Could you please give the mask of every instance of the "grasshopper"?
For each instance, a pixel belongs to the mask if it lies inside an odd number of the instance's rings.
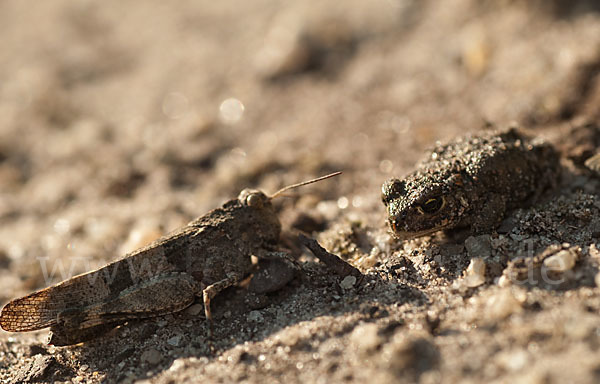
[[[251,255],[268,259],[282,256],[282,252],[276,252],[282,226],[270,201],[291,189],[339,175],[341,171],[321,177],[285,187],[270,196],[258,190],[245,189],[234,199],[198,218],[181,228],[130,254],[97,270],[82,274],[10,302],[4,306],[0,314],[0,328],[12,332],[25,332],[50,327],[51,333],[49,343],[55,345],[67,345],[76,344],[96,337],[129,320],[153,317],[180,311],[191,305],[197,296],[202,297],[206,319],[212,321],[210,302],[219,292],[238,283],[253,271]]]

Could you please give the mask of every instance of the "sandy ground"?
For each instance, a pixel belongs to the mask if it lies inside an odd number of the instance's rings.
[[[246,186],[273,192],[282,186],[341,169],[343,176],[298,190],[297,197],[277,201],[287,243],[306,270],[275,294],[253,295],[242,287],[231,288],[214,300],[215,323],[212,350],[199,304],[176,314],[130,323],[93,342],[66,348],[46,346],[47,330],[16,335],[0,331],[0,380],[7,382],[229,382],[268,383],[272,382],[593,383],[600,381],[600,279],[597,274],[600,261],[600,187],[598,176],[582,165],[600,143],[600,8],[596,1],[426,1],[422,0],[324,1],[178,2],[176,7],[160,1],[99,2],[66,0],[49,2],[2,1],[0,14],[0,303],[105,264],[235,197]],[[532,207],[512,212],[496,233],[477,237],[461,231],[400,243],[388,235],[379,191],[383,180],[409,172],[435,142],[482,129],[487,122],[503,127],[514,121],[558,145],[565,170],[561,185]],[[336,276],[293,241],[298,230],[308,233],[366,274],[360,283]],[[551,256],[561,264],[550,276],[538,274]],[[533,273],[518,280],[506,276],[524,265]]]

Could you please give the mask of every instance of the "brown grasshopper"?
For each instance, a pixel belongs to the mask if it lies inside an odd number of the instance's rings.
[[[282,253],[276,251],[281,229],[281,225],[270,200],[288,190],[335,176],[342,172],[337,172],[319,178],[288,186],[269,196],[258,190],[244,189],[238,197],[194,220],[187,225],[128,255],[97,270],[76,276],[55,285],[14,300],[5,305],[0,314],[0,327],[6,331],[23,332],[51,327],[50,344],[59,345],[76,344],[93,338],[129,320],[158,316],[183,310],[194,302],[196,296],[202,296],[206,319],[212,320],[210,302],[219,292],[239,282],[252,272],[251,255],[267,258],[281,257]]]

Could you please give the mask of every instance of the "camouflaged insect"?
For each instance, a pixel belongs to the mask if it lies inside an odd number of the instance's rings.
[[[212,318],[210,304],[213,297],[226,288],[236,284],[252,272],[251,255],[268,259],[285,258],[285,253],[277,252],[281,225],[270,200],[286,190],[337,175],[340,172],[287,187],[269,197],[259,190],[245,189],[234,199],[198,218],[182,228],[102,268],[72,278],[55,285],[9,302],[0,312],[0,327],[6,331],[17,332],[31,331],[50,327],[52,332],[49,342],[54,345],[69,345],[92,339],[129,320],[152,317],[179,311],[191,305],[197,296],[201,296],[204,304],[205,315],[208,320]],[[274,287],[261,287],[267,290]]]
[[[546,189],[557,184],[560,169],[558,155],[551,145],[539,140],[532,140],[516,129],[512,128],[502,132],[487,131],[478,135],[464,137],[445,145],[438,145],[418,169],[401,180],[396,178],[386,181],[382,187],[382,200],[387,209],[388,221],[394,235],[400,239],[410,239],[457,227],[469,227],[473,233],[483,233],[491,231],[498,226],[508,211],[535,201]]]

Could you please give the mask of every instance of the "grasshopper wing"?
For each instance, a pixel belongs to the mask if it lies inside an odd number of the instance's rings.
[[[126,263],[114,263],[100,269],[71,278],[53,286],[43,289],[12,301],[5,305],[0,314],[0,327],[6,331],[17,332],[25,332],[44,328],[57,324],[58,315],[67,309],[80,308],[101,301],[110,295],[110,286],[108,282],[111,276],[118,276],[128,272]]]
[[[9,302],[2,310],[0,317],[0,327],[6,331],[17,332],[29,331],[43,328],[52,325],[54,320],[56,320],[56,315],[59,311],[58,306],[50,300],[49,288]]]
[[[187,236],[198,230],[190,227],[184,228],[124,257],[102,268],[72,278],[55,285],[14,300],[5,305],[0,314],[0,327],[6,331],[21,332],[31,331],[57,325],[59,320],[59,315],[65,312],[93,307],[101,303],[109,301],[128,289],[153,276],[174,270],[168,259],[185,253],[189,239]]]

